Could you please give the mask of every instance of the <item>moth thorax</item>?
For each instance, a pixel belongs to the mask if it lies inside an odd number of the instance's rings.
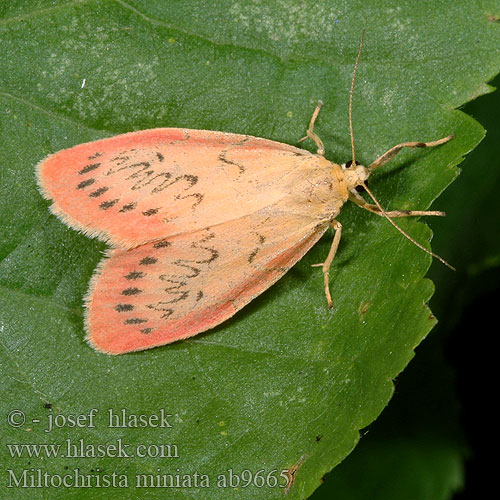
[[[363,183],[369,178],[370,172],[367,168],[362,165],[352,165],[350,161],[346,164],[342,164],[342,168],[345,180],[349,190],[353,189],[357,186]]]

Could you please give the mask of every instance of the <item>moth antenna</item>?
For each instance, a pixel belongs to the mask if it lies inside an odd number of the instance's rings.
[[[375,203],[381,212],[384,217],[404,236],[419,248],[428,254],[437,259],[449,268],[454,271],[456,271],[456,269],[443,259],[443,258],[429,250],[424,247],[409,235],[394,222],[391,217],[389,217],[378,201],[372,193],[367,187],[365,183],[360,183]]]
[[[355,166],[355,148],[353,128],[352,111],[353,99],[353,95],[355,79],[360,58],[363,46],[364,40],[365,30],[363,29],[361,37],[360,46],[357,57],[353,73],[351,84],[350,94],[349,101],[349,121],[351,142],[352,152],[352,162]]]

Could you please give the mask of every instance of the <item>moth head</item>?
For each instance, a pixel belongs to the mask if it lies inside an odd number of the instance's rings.
[[[351,160],[346,163],[341,165],[348,188],[349,191],[359,188],[362,189],[368,178],[371,172],[368,168],[360,164],[356,161]]]

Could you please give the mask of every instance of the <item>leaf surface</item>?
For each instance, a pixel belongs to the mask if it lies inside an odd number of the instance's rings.
[[[386,209],[426,209],[457,175],[456,166],[485,134],[479,123],[454,108],[482,92],[499,68],[499,25],[490,19],[494,3],[458,5],[439,1],[423,8],[419,2],[313,2],[305,8],[299,0],[269,2],[51,1],[4,3],[0,9],[0,100],[1,154],[0,213],[2,224],[0,255],[0,360],[2,372],[2,414],[18,409],[26,414],[26,423],[18,428],[2,423],[2,467],[20,475],[24,469],[40,469],[50,474],[125,474],[129,488],[49,488],[49,498],[54,498],[115,498],[223,498],[280,499],[283,489],[254,485],[234,489],[218,487],[218,475],[241,474],[279,478],[280,471],[298,466],[288,499],[310,496],[322,477],[354,448],[361,430],[378,416],[393,394],[393,379],[402,371],[435,321],[426,305],[434,288],[424,277],[431,260],[380,218],[349,205],[342,211],[343,239],[332,270],[333,311],[326,307],[321,272],[310,265],[325,259],[332,238],[329,233],[285,278],[226,323],[202,336],[157,349],[113,358],[95,352],[84,342],[82,298],[105,246],[69,229],[48,212],[47,204],[37,192],[34,170],[35,163],[57,150],[126,131],[164,126],[228,131],[249,134],[293,144],[302,136],[318,98],[325,102],[316,130],[326,145],[327,157],[340,163],[349,160],[348,93],[362,28],[366,28],[366,42],[356,80],[354,120],[358,160],[368,163],[395,144],[407,140],[434,140],[453,132],[458,138],[434,150],[405,151],[374,176],[370,186]],[[96,445],[123,442],[135,457],[101,457],[15,458],[7,443],[55,443],[64,448],[68,440]],[[136,488],[136,474],[208,474],[211,488]],[[167,413],[170,428],[110,428],[108,410],[136,415]],[[64,427],[45,432],[48,416],[87,414],[97,408],[96,426]],[[178,457],[138,456],[139,445],[176,445]],[[430,239],[430,230],[421,221],[399,220],[400,225],[421,243]],[[9,498],[44,497],[46,490],[7,489]]]

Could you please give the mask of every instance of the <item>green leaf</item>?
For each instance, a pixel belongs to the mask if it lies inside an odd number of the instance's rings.
[[[362,433],[366,435],[348,458],[330,473],[311,498],[318,500],[334,496],[338,500],[368,497],[387,500],[399,498],[425,500],[451,498],[454,492],[465,485],[466,490],[462,495],[470,496],[474,491],[474,481],[467,477],[461,479],[464,459],[478,457],[478,449],[468,450],[474,437],[469,427],[466,437],[460,425],[476,412],[471,400],[474,389],[464,390],[460,383],[461,365],[450,367],[450,356],[456,358],[458,352],[465,369],[470,368],[470,359],[479,359],[470,343],[470,328],[481,316],[479,303],[486,312],[498,286],[498,267],[487,266],[500,252],[499,232],[492,231],[497,217],[495,192],[499,189],[500,173],[496,160],[500,131],[497,126],[497,111],[500,107],[500,93],[494,92],[468,103],[462,110],[475,117],[487,130],[486,137],[461,165],[461,175],[437,201],[435,206],[448,214],[448,218],[434,218],[429,221],[434,233],[433,250],[449,259],[458,270],[452,273],[436,261],[430,269],[430,274],[437,287],[430,305],[434,313],[440,320],[429,339],[419,347],[417,357],[397,380],[397,393],[379,419]],[[364,475],[362,484],[356,479],[361,469]],[[490,83],[497,88],[500,80],[498,76]],[[473,312],[468,317],[464,309],[467,304]],[[460,403],[456,391],[462,392]],[[469,305],[472,301],[478,302],[478,306]]]
[[[316,490],[310,499],[319,500],[334,497],[340,500],[368,498],[376,500],[442,500],[452,498],[454,493],[464,485],[464,460],[468,454],[461,426],[456,390],[456,377],[443,350],[444,331],[440,322],[426,341],[418,347],[417,356],[397,380],[397,391],[390,404],[376,421],[363,431],[360,443],[349,457],[324,478],[322,486]],[[362,470],[363,481],[355,480]],[[456,340],[455,336],[450,342],[454,345]]]
[[[343,240],[332,270],[333,311],[326,308],[321,272],[309,266],[324,259],[332,239],[329,234],[275,286],[222,326],[189,340],[153,350],[116,357],[95,353],[83,340],[82,297],[105,246],[72,231],[48,213],[47,204],[37,192],[34,167],[46,155],[75,144],[131,130],[161,126],[184,127],[246,133],[294,144],[303,134],[318,98],[325,102],[316,130],[325,143],[328,158],[342,163],[349,159],[348,92],[362,28],[366,28],[366,41],[356,81],[354,119],[358,161],[369,162],[399,141],[433,140],[454,132],[457,139],[434,150],[405,151],[374,176],[370,185],[386,209],[426,208],[456,176],[456,165],[481,139],[485,131],[472,119],[454,108],[482,92],[499,67],[498,43],[500,36],[493,2],[477,4],[369,2],[276,2],[49,1],[5,2],[0,7],[0,112],[1,140],[0,359],[2,374],[2,416],[19,409],[27,419],[19,428],[2,421],[1,459],[3,474],[1,496],[67,498],[143,498],[280,498],[284,489],[262,486],[217,487],[218,475],[240,474],[279,479],[280,471],[299,465],[288,498],[306,498],[320,483],[320,478],[354,449],[360,429],[372,422],[387,404],[393,392],[393,380],[413,357],[413,350],[436,322],[425,305],[432,293],[432,284],[423,278],[431,260],[380,218],[347,205],[342,212]],[[115,457],[108,449],[105,457],[14,457],[11,443],[51,443],[65,446],[69,438],[73,444],[116,445],[118,439],[137,455],[137,445],[171,445],[169,457]],[[8,488],[14,474],[74,475],[75,468],[83,475],[125,474],[129,488]],[[136,474],[209,474],[211,488],[136,488]],[[134,415],[170,413],[168,428],[109,428],[107,418],[109,409]],[[98,409],[94,428],[81,419],[81,425],[44,431],[49,415],[62,425],[68,415],[88,415],[92,408]],[[420,243],[430,239],[428,226],[414,220],[398,221]]]

